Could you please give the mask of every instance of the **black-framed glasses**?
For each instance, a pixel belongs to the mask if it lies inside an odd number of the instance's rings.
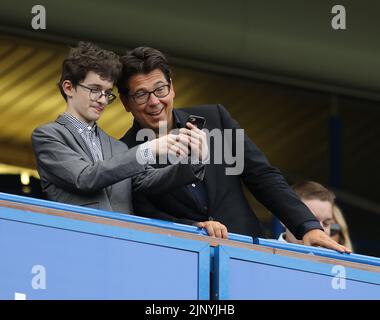
[[[129,97],[133,98],[136,104],[144,104],[149,100],[150,96],[152,93],[158,98],[163,98],[167,96],[170,92],[170,84],[166,84],[158,87],[155,89],[151,91],[144,91],[138,92],[132,95],[129,95]]]
[[[337,234],[341,231],[341,228],[339,224],[335,223],[333,223],[332,225],[331,223],[330,230],[330,236],[333,236]]]
[[[99,100],[103,96],[105,96],[106,100],[108,105],[112,103],[116,98],[116,95],[112,93],[108,92],[104,92],[98,88],[91,88],[81,84],[78,84],[78,86],[80,86],[90,91],[89,94],[90,100],[95,101]]]

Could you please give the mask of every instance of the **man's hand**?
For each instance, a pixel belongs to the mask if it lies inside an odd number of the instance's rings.
[[[180,133],[189,135],[190,139],[190,144],[192,163],[198,163],[199,161],[204,162],[208,159],[209,155],[209,151],[207,143],[206,133],[195,126],[189,122],[187,122],[186,125],[187,128],[181,128]]]
[[[152,151],[154,156],[161,155],[165,155],[167,154],[172,156],[181,159],[188,156],[189,152],[188,146],[190,143],[190,136],[184,133],[177,134],[179,135],[169,134],[153,140],[149,141],[149,145]]]
[[[195,224],[195,226],[206,229],[209,236],[218,238],[227,239],[228,239],[228,233],[226,226],[225,226],[219,222],[215,221],[207,221],[203,222],[199,222]]]
[[[339,244],[332,239],[325,233],[322,231],[318,229],[314,229],[309,231],[303,236],[303,243],[304,245],[322,247],[330,249],[336,250],[343,253],[352,253],[352,251],[347,248],[346,247]]]

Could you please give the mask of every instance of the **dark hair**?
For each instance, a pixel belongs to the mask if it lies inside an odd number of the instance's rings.
[[[71,48],[67,57],[62,64],[62,71],[61,78],[58,84],[61,93],[66,101],[67,97],[63,90],[62,85],[65,80],[70,80],[75,88],[82,80],[86,78],[88,72],[92,71],[99,75],[102,78],[114,82],[116,82],[120,74],[122,67],[118,55],[110,51],[101,48],[89,42],[79,42],[77,47]]]
[[[335,198],[335,194],[331,191],[326,188],[322,185],[316,182],[312,181],[304,181],[296,183],[292,187],[292,188],[299,197],[305,200],[311,200],[315,199],[323,201],[328,201],[333,204],[334,204]]]
[[[122,65],[122,72],[120,77],[117,83],[117,87],[120,94],[128,95],[128,91],[127,84],[131,77],[137,74],[147,74],[157,69],[163,72],[166,79],[170,84],[171,80],[171,72],[168,61],[164,54],[158,50],[150,47],[138,47],[134,49],[126,52],[126,54],[120,58]]]

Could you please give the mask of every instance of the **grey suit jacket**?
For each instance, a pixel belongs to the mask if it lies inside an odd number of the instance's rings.
[[[95,162],[88,147],[73,125],[65,117],[59,116],[56,121],[37,128],[32,134],[32,144],[36,159],[37,169],[40,175],[42,188],[47,195],[49,200],[95,208],[110,211],[122,212],[132,214],[133,210],[132,201],[132,188],[137,191],[153,194],[164,193],[203,178],[204,174],[204,165],[185,165],[181,164],[173,165],[160,169],[155,169],[151,166],[139,164],[136,158],[137,147],[130,149],[123,143],[111,137],[99,128],[99,134],[104,160]]]

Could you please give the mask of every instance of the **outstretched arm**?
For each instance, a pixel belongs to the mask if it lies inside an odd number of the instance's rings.
[[[119,153],[105,161],[98,161],[93,163],[86,158],[84,153],[80,151],[80,147],[70,142],[66,136],[54,128],[45,126],[36,129],[32,135],[32,142],[39,170],[43,177],[50,182],[62,188],[81,193],[92,193],[124,179],[129,178],[144,171],[147,166],[137,163],[136,156],[137,147],[128,150],[126,146],[120,144],[121,148]]]
[[[306,245],[313,246],[317,246],[326,248],[336,250],[343,253],[352,253],[352,251],[344,246],[339,244],[332,239],[324,232],[318,229],[314,229],[307,232],[306,233],[303,237],[303,244]]]

